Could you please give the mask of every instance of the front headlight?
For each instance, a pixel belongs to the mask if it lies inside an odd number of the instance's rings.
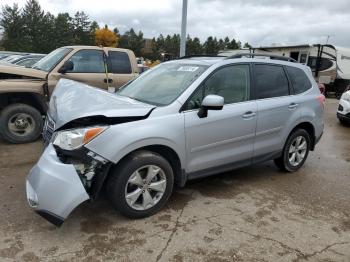
[[[350,102],[350,92],[348,91],[346,92],[344,92],[341,97],[341,100],[346,100],[344,101]]]
[[[55,137],[53,144],[59,147],[64,150],[72,150],[80,148],[82,146],[87,143],[100,134],[109,127],[105,126],[101,126],[103,127],[96,127],[82,128],[63,131],[58,132]]]

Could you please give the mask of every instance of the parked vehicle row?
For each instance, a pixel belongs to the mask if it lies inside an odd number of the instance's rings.
[[[136,63],[136,59],[133,52],[129,50],[116,48],[102,48],[94,46],[67,46],[55,50],[43,58],[31,68],[0,66],[0,135],[7,141],[13,143],[24,143],[34,141],[41,135],[43,126],[43,118],[46,113],[47,108],[47,104],[56,85],[59,79],[63,78],[79,81],[105,90],[118,88],[130,80],[138,76],[138,68]]]
[[[118,90],[115,95],[71,80],[61,79],[52,95],[44,129],[45,150],[27,178],[26,186],[28,203],[37,213],[56,225],[61,225],[76,206],[89,199],[96,199],[102,188],[106,189],[110,200],[118,211],[129,218],[142,218],[158,212],[168,200],[175,184],[182,186],[189,180],[272,159],[281,170],[292,172],[302,167],[310,151],[314,149],[323,132],[323,114],[325,98],[320,92],[309,68],[301,64],[269,59],[245,58],[214,58],[205,57],[182,59],[164,63],[144,73]],[[70,63],[62,63],[66,69]]]
[[[31,67],[33,65],[46,55],[44,54],[36,54],[18,53],[14,54],[10,53],[1,54],[1,51],[0,54],[0,65],[17,66]]]

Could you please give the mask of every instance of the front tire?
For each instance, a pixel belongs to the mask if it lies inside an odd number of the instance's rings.
[[[117,166],[113,169],[106,186],[108,197],[117,210],[123,215],[129,218],[142,218],[150,216],[159,211],[165,204],[168,200],[173,190],[174,178],[173,171],[168,161],[158,154],[150,151],[137,151],[128,156]]]
[[[16,144],[32,142],[38,139],[42,131],[43,127],[43,121],[41,113],[35,108],[31,106],[24,104],[12,104],[3,109],[0,115],[0,133],[5,141]]]
[[[277,167],[283,171],[294,172],[301,168],[306,160],[310,149],[311,142],[310,137],[307,131],[303,129],[298,129],[289,135],[283,150],[282,156],[274,160]]]

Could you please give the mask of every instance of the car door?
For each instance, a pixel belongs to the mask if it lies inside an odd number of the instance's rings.
[[[108,51],[108,72],[110,80],[111,86],[112,86],[117,89],[129,81],[133,78],[136,77],[136,73],[132,71],[132,62],[127,52],[114,50],[113,49]],[[136,64],[136,61],[133,62]]]
[[[82,49],[74,53],[68,60],[72,61],[74,66],[72,70],[66,71],[61,77],[85,83],[92,86],[97,87],[104,89],[107,89],[106,76],[104,62],[104,57],[103,50],[93,49]]]
[[[186,147],[188,160],[186,170],[187,172],[196,177],[205,175],[214,168],[216,172],[220,170],[214,167],[230,168],[232,164],[236,166],[249,164],[252,157],[256,123],[256,117],[257,107],[256,102],[250,100],[250,66],[246,64],[231,65],[220,68],[210,75],[194,93],[187,102],[184,113],[185,117]],[[225,104],[222,110],[216,111],[209,111],[207,117],[203,118],[198,117],[198,109],[204,97],[210,94],[214,94],[224,97]]]
[[[254,161],[259,161],[264,160],[261,158],[271,158],[271,154],[278,153],[283,149],[285,137],[286,129],[290,128],[288,124],[291,120],[293,113],[298,105],[290,94],[289,82],[284,69],[283,66],[270,64],[256,64],[253,66],[254,70],[254,91],[257,103],[258,111],[256,134],[254,145]]]

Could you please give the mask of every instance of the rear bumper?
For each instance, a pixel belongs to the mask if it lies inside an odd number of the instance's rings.
[[[86,191],[73,165],[62,163],[58,158],[55,150],[51,143],[46,148],[36,165],[32,168],[26,180],[26,191],[28,203],[33,210],[53,224],[60,226],[76,206],[90,198]]]

